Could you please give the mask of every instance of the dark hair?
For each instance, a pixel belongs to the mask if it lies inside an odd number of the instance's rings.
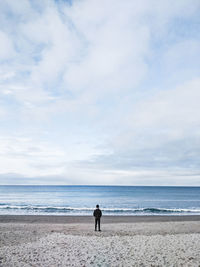
[[[99,208],[99,205],[97,203],[96,208]]]

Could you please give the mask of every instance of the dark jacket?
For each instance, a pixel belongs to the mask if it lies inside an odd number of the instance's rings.
[[[101,218],[102,214],[101,210],[99,209],[95,209],[93,213],[93,216],[96,218]]]

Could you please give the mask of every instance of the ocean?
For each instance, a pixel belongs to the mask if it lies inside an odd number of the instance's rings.
[[[0,215],[7,215],[11,214],[20,215],[32,214],[51,215],[92,215],[93,210],[98,203],[104,215],[138,215],[136,216],[145,215],[200,215],[200,187],[178,187],[142,186],[45,186],[10,186],[0,186]]]

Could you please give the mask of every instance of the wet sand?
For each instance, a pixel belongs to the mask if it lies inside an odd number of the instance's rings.
[[[77,223],[93,223],[93,217],[91,216],[68,216],[36,215],[0,215],[0,223],[9,223],[7,222],[17,223],[21,222],[22,223]],[[200,221],[200,215],[194,215],[188,216],[189,215],[185,216],[103,216],[102,219],[102,223],[122,223],[153,222],[163,222],[190,221]]]

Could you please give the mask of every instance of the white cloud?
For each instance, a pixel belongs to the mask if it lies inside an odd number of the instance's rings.
[[[167,168],[163,175],[170,184],[172,182],[171,175],[177,175],[177,183],[185,182],[184,173],[193,167],[196,175],[190,174],[196,184],[198,148],[200,113],[198,102],[200,81],[198,77],[199,61],[199,38],[196,30],[200,5],[198,0],[162,1],[94,1],[89,0],[68,2],[64,1],[32,1],[24,0],[19,2],[7,0],[1,3],[2,15],[0,22],[0,59],[2,59],[0,77],[0,110],[2,137],[2,173],[16,173],[23,176],[59,176],[60,181],[87,183],[131,183],[139,184],[159,182],[151,177],[162,175],[163,167]],[[182,26],[181,31],[177,30],[177,22]],[[13,135],[13,130],[21,139]],[[47,133],[45,142],[43,132]],[[195,28],[190,32],[191,27]]]
[[[190,130],[188,129],[199,127],[200,115],[200,107],[198,101],[200,94],[199,87],[200,89],[200,78],[180,85],[172,89],[166,90],[159,90],[156,95],[151,97],[137,106],[136,111],[134,110],[133,116],[131,122],[134,128],[143,129],[143,127],[149,127],[153,129],[167,129],[171,130],[178,129],[183,132]]]
[[[158,91],[156,95],[150,97],[144,101],[136,104],[126,119],[126,123],[120,133],[112,136],[111,147],[112,154],[104,157],[99,157],[95,160],[95,164],[109,169],[136,170],[147,170],[159,171],[164,169],[168,177],[168,171],[173,171],[178,168],[182,173],[182,177],[184,177],[184,171],[188,172],[193,170],[197,171],[199,167],[199,145],[200,129],[199,125],[200,119],[200,109],[198,101],[199,97],[200,80],[198,79],[181,85],[172,89],[164,91]]]
[[[15,49],[14,49],[12,41],[7,34],[2,31],[0,31],[0,60],[8,60],[14,56],[15,56]]]
[[[1,152],[0,155],[0,163],[1,173],[15,173],[23,175],[27,177],[31,177],[41,175],[58,175],[62,171],[62,167],[60,166],[60,162],[64,161],[64,151],[55,146],[50,145],[46,142],[36,141],[31,138],[27,137],[14,137],[16,136],[9,137],[5,137],[1,136],[0,141]],[[36,164],[40,167],[35,168]]]
[[[200,56],[200,40],[196,40],[190,39],[188,40],[184,40],[180,42],[178,42],[169,47],[164,56],[163,61],[165,68],[166,75],[168,76],[171,81],[174,81],[179,83],[183,80],[193,79],[198,75]]]

